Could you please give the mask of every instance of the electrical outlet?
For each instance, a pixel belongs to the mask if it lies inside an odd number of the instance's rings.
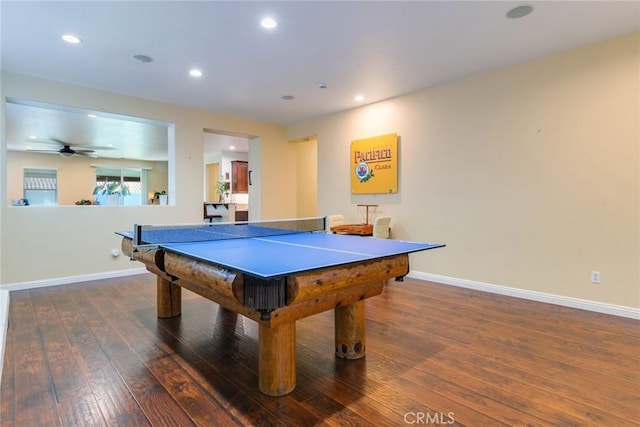
[[[591,274],[591,282],[595,284],[600,284],[601,276],[599,271],[592,271]]]

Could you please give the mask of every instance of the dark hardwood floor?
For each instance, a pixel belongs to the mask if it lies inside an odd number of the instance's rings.
[[[183,316],[175,319],[157,319],[155,304],[155,278],[152,274],[15,292],[11,293],[9,326],[1,388],[0,424],[4,426],[213,426],[241,425],[264,426],[389,426],[442,424],[476,426],[505,425],[568,426],[640,426],[640,322],[632,320],[408,279],[389,283],[383,295],[367,300],[367,357],[354,362],[334,358],[332,311],[297,322],[297,389],[280,399],[260,394],[257,385],[257,324],[218,308],[217,304],[183,290]]]

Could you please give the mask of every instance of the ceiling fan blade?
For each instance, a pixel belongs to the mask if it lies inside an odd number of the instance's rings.
[[[81,145],[79,146],[84,147],[92,149],[93,151],[98,150],[112,150],[116,148],[112,146],[103,146],[85,145]],[[77,145],[72,145],[72,147],[75,147]]]
[[[66,142],[58,139],[52,138],[51,140],[63,146],[64,147],[68,147],[72,148],[77,147],[81,147],[85,148],[90,149],[93,151],[98,150],[107,150],[114,149],[114,147],[112,146],[95,146],[91,144],[78,144]]]
[[[76,151],[76,155],[88,157],[94,158],[98,158],[98,156],[94,153],[92,152]]]
[[[65,141],[60,140],[55,138],[50,138],[50,141],[52,141],[60,145],[65,146],[71,146],[72,144]]]
[[[94,152],[97,150],[113,150],[116,148],[110,145],[106,146],[99,146],[88,144],[77,144],[69,143],[65,141],[55,138],[51,138],[47,139],[29,139],[26,141],[30,143],[52,145],[58,146],[62,149],[68,150],[72,150],[79,151],[75,149],[76,147],[88,150]]]
[[[72,148],[72,151],[74,151],[79,154],[91,154],[95,153],[95,150],[89,149],[83,149],[73,150]]]
[[[59,153],[59,150],[39,150],[28,149],[25,151],[29,152],[42,153]]]

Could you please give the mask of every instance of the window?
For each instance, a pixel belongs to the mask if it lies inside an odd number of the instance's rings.
[[[111,184],[120,193],[125,193],[118,204],[127,205],[139,205],[146,204],[146,198],[148,183],[148,170],[144,169],[125,168],[120,169],[96,167],[96,186],[103,186]],[[99,204],[104,205],[108,204],[108,195],[96,195],[95,197]],[[122,192],[122,185],[127,189]]]
[[[57,205],[57,169],[46,169],[24,168],[24,197],[30,205]]]

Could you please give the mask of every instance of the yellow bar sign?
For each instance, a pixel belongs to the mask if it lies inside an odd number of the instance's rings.
[[[398,168],[397,133],[363,139],[353,140],[351,144],[351,189],[353,194],[398,193]]]

